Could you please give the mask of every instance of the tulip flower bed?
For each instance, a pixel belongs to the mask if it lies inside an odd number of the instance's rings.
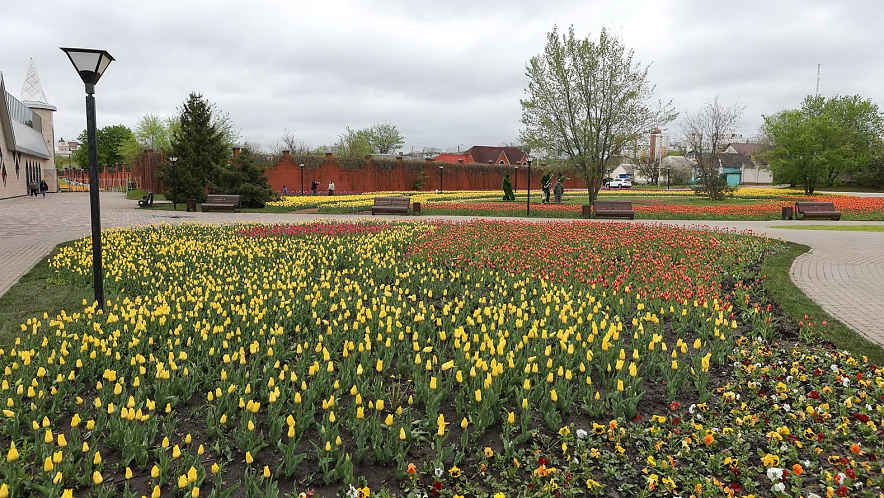
[[[884,378],[866,361],[820,347],[774,342],[796,331],[764,303],[763,280],[754,270],[765,253],[780,249],[780,242],[741,234],[622,223],[471,222],[467,223],[322,223],[302,225],[162,226],[104,231],[106,291],[114,297],[102,311],[94,305],[27,321],[14,345],[0,351],[4,403],[0,429],[0,496],[276,496],[280,494],[442,496],[813,496],[875,496],[882,484]],[[83,239],[52,258],[58,280],[86,286],[91,283],[89,239]]]
[[[712,205],[673,204],[652,200],[645,194],[640,198],[633,201],[633,208],[637,218],[644,219],[740,220],[769,220],[780,219],[782,206],[793,206],[796,201],[833,202],[836,209],[842,212],[842,220],[884,220],[884,198],[865,198],[845,196],[830,197],[826,196],[793,196],[782,197],[778,200],[766,200],[751,204],[729,204],[724,202]],[[478,202],[461,201],[457,202],[429,202],[423,205],[423,214],[456,215],[524,216],[526,212],[525,206],[517,203],[495,202]],[[582,205],[531,204],[532,216],[559,218],[577,218],[581,216]],[[627,197],[619,194],[610,195],[606,194],[604,198],[623,198]]]

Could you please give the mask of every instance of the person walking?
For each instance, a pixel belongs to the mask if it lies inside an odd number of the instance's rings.
[[[562,204],[562,196],[564,192],[563,180],[560,177],[554,187],[554,192],[553,190],[555,200],[555,204]]]
[[[40,185],[40,191],[42,195],[44,199],[48,190],[48,185],[45,180],[41,180]]]
[[[34,181],[33,179],[29,182],[28,186],[28,190],[29,196],[37,196],[37,192],[38,186],[35,179]]]
[[[330,180],[329,182],[328,191],[328,195],[330,196],[334,195],[335,187],[335,186],[334,182]]]
[[[284,184],[283,189],[283,195],[288,195],[287,185],[286,187]]]
[[[312,182],[311,189],[313,193],[314,196],[317,195],[318,185],[319,187],[319,183],[318,181],[314,179]]]

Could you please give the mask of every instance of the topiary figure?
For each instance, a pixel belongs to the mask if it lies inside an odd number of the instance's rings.
[[[544,204],[548,203],[550,198],[550,186],[551,182],[552,174],[551,172],[547,172],[541,179],[541,185],[543,193],[541,203]]]
[[[509,173],[505,173],[502,184],[502,188],[504,192],[503,200],[508,201],[506,200],[514,201],[515,199],[510,178],[509,177]]]

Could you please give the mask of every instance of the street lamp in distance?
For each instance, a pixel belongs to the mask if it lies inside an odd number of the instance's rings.
[[[530,205],[531,183],[531,165],[533,160],[530,156],[527,158],[528,172],[527,179],[528,183],[527,190],[526,215],[530,217]]]
[[[666,168],[667,174],[667,191],[670,190],[670,186],[671,168],[669,167]]]
[[[299,163],[300,174],[301,192],[301,196],[304,196],[304,190],[303,173],[305,165],[304,163]]]
[[[95,300],[99,309],[104,309],[104,301],[102,259],[100,215],[98,165],[97,134],[95,111],[95,86],[111,62],[115,60],[107,51],[92,49],[68,48],[61,47],[74,66],[85,86],[86,102],[87,134],[90,183],[90,202],[92,237],[93,263],[93,283]]]
[[[176,164],[179,157],[171,157],[169,158],[172,163],[173,188],[173,196],[172,194],[173,202],[173,211],[176,210],[177,186],[177,173]]]
[[[439,171],[440,187],[439,189],[440,195],[443,191],[443,184],[442,175],[444,166],[440,164],[439,167]]]
[[[515,164],[514,165],[514,186],[513,190],[515,194],[517,191],[517,182],[518,176],[519,164],[517,163]]]

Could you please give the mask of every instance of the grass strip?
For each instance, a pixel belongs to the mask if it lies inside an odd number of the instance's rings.
[[[867,356],[872,363],[880,365],[884,363],[884,349],[878,344],[870,341],[832,316],[797,287],[791,279],[790,272],[793,261],[799,256],[809,251],[809,247],[801,244],[789,243],[785,251],[766,257],[761,272],[765,279],[765,288],[773,302],[795,323],[805,323],[800,329],[805,340],[810,344],[822,340],[831,343],[839,349],[848,351],[855,356]]]
[[[62,310],[72,312],[83,309],[83,299],[91,302],[94,298],[92,287],[78,287],[54,282],[53,271],[47,262],[63,247],[74,244],[70,242],[56,247],[48,258],[43,259],[4,294],[0,298],[0,347],[9,347],[21,332],[21,324],[26,323],[28,319],[36,317],[42,318],[45,312],[54,317]]]
[[[782,229],[805,230],[818,230],[841,231],[881,232],[884,232],[884,225],[806,225],[802,226],[771,226],[770,228]]]

